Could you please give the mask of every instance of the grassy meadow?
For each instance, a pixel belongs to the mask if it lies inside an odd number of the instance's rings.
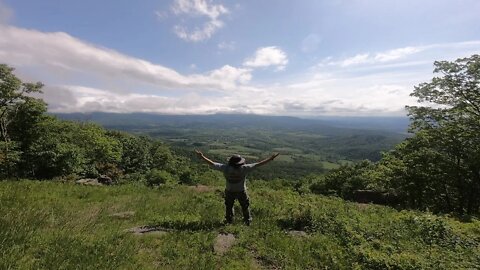
[[[116,186],[82,186],[69,183],[29,181],[0,181],[0,269],[478,269],[480,265],[480,221],[461,222],[452,218],[412,211],[400,211],[387,207],[346,202],[340,199],[308,194],[301,195],[288,189],[273,189],[260,182],[250,182],[250,195],[254,220],[251,227],[244,226],[237,207],[235,224],[226,226],[222,225],[223,211],[222,186],[196,187],[173,185],[154,189],[132,184]],[[213,247],[218,233],[231,233],[236,237],[233,246],[221,255],[215,254]],[[138,226],[162,227],[162,232],[136,235],[127,230]]]

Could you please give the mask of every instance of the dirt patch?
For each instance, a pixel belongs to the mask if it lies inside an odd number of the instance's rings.
[[[236,240],[234,235],[229,233],[228,234],[222,233],[221,233],[217,235],[213,248],[216,255],[222,255],[226,253],[233,245],[235,241]]]
[[[136,227],[129,229],[127,229],[126,232],[129,232],[134,234],[135,235],[147,235],[145,234],[154,235],[163,235],[167,233],[168,233],[169,230],[164,228],[157,227],[139,226],[140,227]]]
[[[127,212],[122,212],[110,214],[109,216],[112,217],[120,219],[127,219],[134,216],[135,214],[135,212],[133,211],[125,211]]]
[[[190,186],[189,188],[196,192],[202,193],[205,192],[209,192],[214,190],[214,188],[209,186],[201,185],[196,185],[194,186]]]

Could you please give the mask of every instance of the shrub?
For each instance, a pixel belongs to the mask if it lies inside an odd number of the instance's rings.
[[[179,181],[181,184],[192,185],[198,183],[197,176],[196,172],[189,170],[185,170],[187,171],[182,172],[179,177]]]
[[[145,183],[146,181],[146,175],[142,173],[138,172],[136,172],[132,173],[126,174],[121,177],[118,182],[119,184],[126,183],[134,183],[132,182],[139,183]]]
[[[146,184],[149,186],[156,186],[165,184],[170,183],[174,183],[175,181],[174,176],[173,176],[168,172],[163,170],[153,169],[146,175]]]

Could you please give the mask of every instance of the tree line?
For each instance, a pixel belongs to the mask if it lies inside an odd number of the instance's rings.
[[[136,136],[123,132],[107,130],[93,123],[67,121],[61,120],[47,113],[47,105],[42,99],[36,98],[31,94],[40,93],[44,84],[38,83],[24,83],[13,74],[14,69],[2,63],[0,67],[0,177],[4,179],[13,178],[44,179],[50,179],[62,177],[83,177],[94,178],[100,175],[105,175],[115,180],[136,181],[144,181],[148,184],[154,185],[176,180],[191,181],[191,171],[185,157],[177,155],[164,143],[144,136]]]
[[[434,71],[436,75],[431,81],[419,84],[410,95],[418,99],[419,105],[406,107],[411,120],[410,132],[414,135],[397,145],[392,151],[383,154],[382,159],[375,163],[365,161],[352,165],[342,167],[317,180],[311,187],[314,192],[325,194],[333,194],[351,200],[355,191],[365,189],[382,191],[397,194],[401,206],[437,212],[464,214],[479,214],[480,208],[480,55],[473,56],[453,61],[436,61]]]

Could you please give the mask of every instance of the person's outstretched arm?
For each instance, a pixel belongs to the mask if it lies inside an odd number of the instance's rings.
[[[265,159],[261,161],[256,163],[256,166],[261,166],[269,162],[274,160],[279,154],[280,153],[275,153],[277,154],[274,154],[268,158]]]
[[[206,157],[202,152],[196,149],[195,148],[195,153],[210,165],[214,165],[215,163],[215,162]]]

